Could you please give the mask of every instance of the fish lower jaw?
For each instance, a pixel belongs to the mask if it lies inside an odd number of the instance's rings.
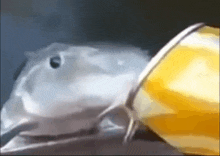
[[[98,129],[95,127],[88,129],[82,129],[78,131],[70,133],[63,134],[51,135],[47,134],[43,135],[35,135],[28,133],[22,132],[18,135],[24,138],[27,138],[32,139],[38,142],[43,142],[54,141],[63,140],[76,137],[78,138],[84,136],[90,135],[98,133]]]

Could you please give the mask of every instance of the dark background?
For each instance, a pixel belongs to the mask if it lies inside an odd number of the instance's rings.
[[[141,48],[150,50],[150,55],[153,56],[166,43],[181,31],[190,25],[200,22],[204,22],[208,25],[219,27],[220,15],[220,0],[193,0],[189,1],[177,0],[93,0],[1,0],[1,105],[7,100],[11,91],[13,83],[13,74],[18,67],[25,58],[23,54],[26,51],[34,51],[55,42],[69,43],[78,44],[91,41],[109,41],[132,44]]]

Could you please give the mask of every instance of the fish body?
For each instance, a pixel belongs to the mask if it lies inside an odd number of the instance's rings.
[[[58,43],[53,43],[47,47],[34,52],[25,52],[28,60],[15,82],[10,97],[3,106],[1,113],[1,138],[5,138],[11,131],[17,131],[16,135],[39,136],[46,136],[50,135],[54,136],[76,132],[82,129],[86,129],[92,126],[97,119],[97,115],[110,106],[118,96],[126,90],[129,90],[129,84],[137,80],[138,76],[147,64],[148,58],[141,49],[130,46],[111,45],[107,44],[103,45],[99,44],[95,45],[90,45],[76,46]]]

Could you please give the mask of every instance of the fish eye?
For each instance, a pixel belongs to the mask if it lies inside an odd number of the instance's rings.
[[[61,58],[58,56],[53,56],[55,57],[50,58],[50,66],[55,69],[60,67],[61,63]]]

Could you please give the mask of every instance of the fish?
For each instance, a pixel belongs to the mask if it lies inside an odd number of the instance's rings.
[[[96,44],[92,43],[84,45],[78,45],[59,43],[53,43],[48,46],[33,52],[24,52],[27,59],[21,66],[16,73],[14,77],[15,81],[9,99],[5,102],[1,111],[1,152],[13,150],[10,145],[14,137],[19,136],[57,136],[74,133],[84,129],[89,129],[96,126],[98,115],[115,103],[119,106],[126,99],[131,88],[146,65],[149,60],[148,51],[132,46],[128,45],[101,43]],[[107,122],[112,125],[110,121]]]

